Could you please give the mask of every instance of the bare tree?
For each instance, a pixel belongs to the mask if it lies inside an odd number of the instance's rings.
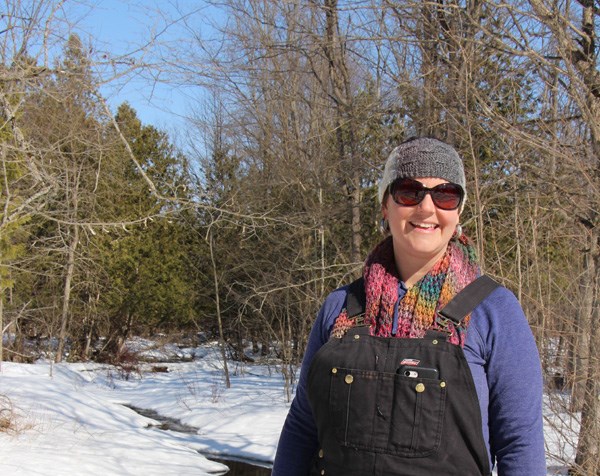
[[[4,244],[0,262],[0,299],[3,303],[14,284],[14,279],[6,280],[7,274],[14,274],[15,255],[6,249],[6,244],[13,242],[15,233],[23,234],[23,226],[33,214],[42,210],[45,206],[48,195],[54,186],[50,177],[45,176],[40,169],[41,151],[36,149],[27,138],[19,122],[26,94],[36,89],[51,72],[49,61],[49,51],[60,41],[63,30],[59,27],[61,3],[53,1],[41,1],[34,4],[24,1],[6,1],[0,27],[0,93],[1,143],[2,149],[0,175],[2,179],[0,199],[0,242]],[[18,313],[14,319],[9,319],[7,329],[18,329]],[[4,336],[4,311],[0,317],[0,330]],[[0,352],[0,361],[4,353]]]

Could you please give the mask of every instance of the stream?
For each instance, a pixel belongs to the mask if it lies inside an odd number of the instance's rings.
[[[210,454],[202,453],[207,459],[224,464],[229,467],[229,471],[225,474],[228,476],[269,476],[271,473],[271,465],[265,462],[249,460],[236,457],[231,457],[227,455],[210,453]],[[141,408],[130,405],[123,405],[143,416],[154,420],[158,423],[149,426],[149,427],[189,434],[197,434],[198,428],[183,423],[179,420],[161,415],[154,410]]]
[[[256,463],[252,464],[247,461],[226,459],[222,459],[218,457],[213,457],[209,455],[205,455],[209,459],[226,465],[230,468],[226,475],[229,476],[270,476],[272,468],[256,465]]]

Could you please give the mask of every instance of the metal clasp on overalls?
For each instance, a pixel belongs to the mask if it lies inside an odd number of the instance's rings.
[[[456,331],[456,333],[459,338],[464,330],[460,323],[456,323],[449,318],[444,316],[438,312],[436,313],[435,322],[438,326],[438,330],[447,333],[449,338],[452,334],[452,326]]]

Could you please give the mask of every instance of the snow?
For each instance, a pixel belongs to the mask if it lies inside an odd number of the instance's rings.
[[[139,340],[132,343],[138,354],[154,362],[141,363],[136,370],[95,363],[52,363],[43,359],[33,364],[0,363],[0,409],[6,408],[6,397],[10,400],[12,428],[0,432],[0,475],[54,476],[72,474],[109,475],[223,475],[229,468],[205,457],[251,461],[260,466],[269,467],[273,460],[280,431],[289,408],[280,369],[277,365],[229,363],[232,387],[226,388],[220,354],[215,343],[208,343],[196,348],[181,349],[173,345],[156,349],[155,343]],[[548,475],[567,474],[565,462],[573,459],[578,424],[556,405],[556,398],[546,397],[546,442],[549,456]],[[161,429],[159,417],[168,417],[181,423],[181,428]],[[2,424],[7,412],[0,412],[0,429]],[[144,409],[143,415],[133,409]]]
[[[266,467],[272,462],[279,434],[289,407],[284,394],[282,377],[276,368],[265,365],[241,366],[230,362],[231,388],[226,388],[216,345],[209,345],[199,350],[194,361],[143,365],[141,372],[124,372],[115,367],[92,363],[67,363],[55,364],[45,361],[29,364],[2,363],[0,375],[0,395],[7,396],[12,405],[14,430],[0,433],[0,474],[45,476],[73,474],[102,475],[183,475],[224,474],[228,468],[222,464],[208,460],[204,455],[215,454],[225,459],[230,456],[254,461]],[[176,419],[195,429],[188,433],[160,429],[156,420],[141,415],[129,407],[154,410],[160,415]],[[152,372],[153,367],[159,370],[167,368],[168,372]]]

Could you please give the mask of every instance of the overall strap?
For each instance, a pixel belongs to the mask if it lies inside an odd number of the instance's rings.
[[[482,275],[468,285],[462,290],[442,309],[437,314],[443,318],[448,319],[456,325],[460,324],[464,317],[471,313],[492,291],[501,285],[487,275]]]
[[[352,282],[348,287],[346,302],[346,310],[349,318],[363,314],[365,312],[366,304],[366,296],[364,284],[364,277],[360,277],[360,278]]]

